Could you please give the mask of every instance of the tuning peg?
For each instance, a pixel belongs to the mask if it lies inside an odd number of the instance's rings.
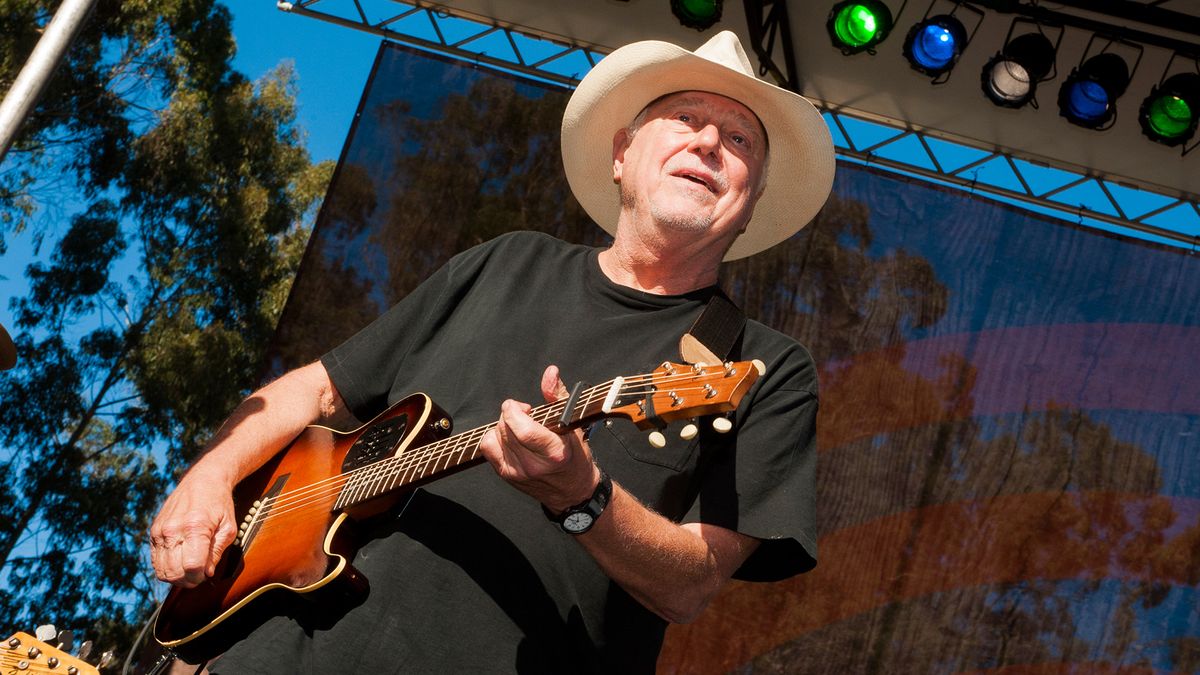
[[[698,433],[698,429],[697,425],[693,423],[690,423],[683,427],[680,433],[680,437],[684,440],[690,440],[696,437]]]
[[[715,431],[722,434],[727,433],[733,428],[733,423],[729,418],[722,416],[713,419],[712,426]]]
[[[661,449],[666,446],[666,441],[665,437],[661,432],[656,430],[650,433],[648,439],[651,446]]]
[[[91,640],[85,640],[80,646],[77,655],[79,659],[83,660],[87,658],[90,654],[93,648],[93,644]]]
[[[73,641],[74,637],[72,630],[64,630],[58,634],[58,648],[65,652],[70,652],[73,647]]]
[[[113,661],[115,656],[113,651],[109,650],[104,652],[101,656],[97,664],[96,663],[97,669],[103,669],[107,665]]]
[[[752,360],[752,364],[755,369],[760,377],[765,375],[766,370],[766,366],[762,361],[758,359]]]
[[[59,634],[53,624],[45,624],[35,628],[35,636],[39,641],[49,643]]]

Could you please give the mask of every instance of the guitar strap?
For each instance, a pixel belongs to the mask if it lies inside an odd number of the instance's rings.
[[[742,310],[719,290],[711,298],[703,311],[691,327],[680,339],[680,355],[686,363],[705,363],[711,365],[719,364],[727,360],[741,337],[747,319]]]

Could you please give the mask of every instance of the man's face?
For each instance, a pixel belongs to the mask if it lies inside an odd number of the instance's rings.
[[[646,109],[642,126],[631,135],[627,130],[619,131],[614,140],[614,179],[619,183],[623,210],[632,211],[633,216],[649,215],[664,235],[672,232],[696,235],[706,233],[729,243],[745,228],[758,196],[758,183],[764,167],[767,144],[765,132],[755,115],[741,103],[720,95],[703,92],[679,92],[660,99]]]

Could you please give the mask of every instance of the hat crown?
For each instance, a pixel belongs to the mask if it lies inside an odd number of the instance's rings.
[[[703,45],[695,50],[695,55],[746,75],[752,78],[756,77],[753,67],[742,46],[740,41],[734,32],[726,30],[720,32],[709,40]]]
[[[659,40],[640,41],[618,48],[598,62],[581,81],[564,111],[562,129],[562,158],[570,187],[581,205],[600,226],[615,236],[621,216],[621,201],[614,185],[613,140],[648,104],[662,96],[683,91],[700,90],[736,101],[753,111],[771,137],[770,184],[784,189],[768,188],[757,199],[750,222],[725,255],[726,261],[747,256],[784,240],[810,221],[825,201],[833,184],[834,148],[828,127],[818,110],[800,95],[761,80],[735,33],[722,30],[694,51]]]

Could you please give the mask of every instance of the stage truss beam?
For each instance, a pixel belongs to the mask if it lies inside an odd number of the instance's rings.
[[[1200,225],[1188,226],[1186,222],[1200,223],[1200,205],[1194,200],[1147,190],[1144,186],[1132,186],[1093,171],[1057,166],[1052,169],[1072,176],[1047,189],[1031,187],[1038,183],[1025,167],[1044,167],[1043,163],[1003,149],[985,148],[961,139],[912,127],[908,123],[837,108],[815,100],[835,134],[835,149],[842,159],[990,196],[1084,224],[1121,231],[1193,249],[1200,249]],[[489,18],[402,0],[303,0],[299,2],[276,1],[281,10],[376,35],[406,45],[572,88],[584,74],[562,66],[572,59],[593,66],[606,52],[605,47],[584,44]],[[797,90],[786,5],[783,0],[744,0],[753,49],[760,62],[760,73],[786,88]],[[980,154],[976,159],[950,169],[932,148],[935,143],[953,144]],[[1159,197],[1157,205],[1136,214],[1120,196],[1123,190],[1135,190]],[[454,40],[448,39],[441,22],[450,20],[475,22],[479,31]],[[850,120],[858,125],[873,125],[890,131],[884,141],[859,141]],[[556,45],[556,52],[534,58],[525,56],[520,45],[530,39]],[[500,36],[513,49],[510,60],[489,54],[479,46]],[[979,176],[979,170],[1000,161],[1011,171],[1000,182]],[[906,156],[888,155],[886,151],[906,145]],[[1073,201],[1082,192],[1092,193],[1088,201]],[[924,154],[911,151],[918,145]],[[867,135],[878,137],[878,129]]]

